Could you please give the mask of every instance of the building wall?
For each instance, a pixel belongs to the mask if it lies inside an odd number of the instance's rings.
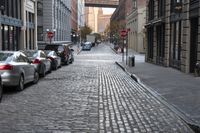
[[[109,25],[110,21],[111,15],[101,15],[100,17],[99,15],[98,26],[98,32],[100,33],[104,32],[107,25]]]
[[[71,41],[75,43],[77,42],[77,36],[78,32],[77,34],[78,30],[78,1],[76,0],[72,0],[71,3],[72,1],[71,6],[71,29],[72,27],[71,32]]]
[[[47,30],[53,31],[54,32],[54,36],[52,40],[52,43],[56,42],[69,41],[71,40],[71,0],[38,0],[38,3],[41,3],[40,8],[39,10],[38,8],[38,12],[40,12],[38,15],[38,39],[39,43],[50,43],[50,41],[47,36]]]
[[[72,0],[71,9],[71,25],[73,26],[71,26],[74,31],[76,32],[78,27],[78,5],[77,0]]]
[[[85,23],[85,18],[84,20],[85,16],[85,1],[83,0],[78,0],[78,25],[79,27],[83,27]]]
[[[197,62],[200,62],[200,38],[199,34],[200,32],[199,28],[200,22],[199,18],[200,10],[200,2],[197,0],[189,1],[191,0],[186,0],[179,3],[172,3],[172,1],[165,1],[164,6],[164,15],[161,17],[158,16],[158,7],[159,1],[155,0],[150,0],[147,4],[147,22],[146,26],[147,32],[147,43],[148,45],[147,49],[146,60],[149,62],[174,68],[187,73],[195,73],[195,66]],[[154,2],[153,6],[154,12],[154,19],[148,19],[151,14],[149,3]],[[159,28],[160,25],[164,25],[164,32],[161,34],[158,34]],[[160,46],[164,47],[163,48],[164,55],[162,58],[159,54],[160,50]],[[163,34],[164,38],[164,45],[159,45],[159,39],[160,41]]]
[[[111,22],[114,21],[115,21],[119,22],[122,27],[123,25],[125,29],[126,26],[126,20],[125,22],[126,17],[125,19],[126,13],[126,7],[125,9],[126,5],[126,0],[120,0],[119,3],[119,5],[114,12],[111,17]]]
[[[2,13],[0,17],[0,49],[3,50],[8,50],[33,49],[37,48],[37,28],[35,28],[35,25],[37,25],[37,1],[33,0],[20,0],[22,1],[14,0],[0,0],[0,5],[4,7],[4,10],[0,13]]]
[[[86,17],[86,23],[85,21],[86,25],[88,25],[93,31],[94,32],[95,32],[96,26],[96,17],[95,19],[97,12],[94,10],[97,10],[93,7],[86,7],[85,12],[85,17],[86,15],[85,19]]]
[[[99,18],[99,10],[101,10],[101,8],[93,7],[86,7],[85,11],[86,21],[85,20],[86,25],[88,25],[92,30],[92,32],[97,33],[98,32]]]
[[[128,2],[129,6],[130,4],[132,5],[132,9],[129,13],[126,18],[127,24],[127,29],[131,28],[130,29],[130,32],[128,34],[128,44],[129,48],[133,49],[135,51],[140,53],[144,53],[145,51],[145,39],[144,26],[146,22],[146,9],[145,4],[146,6],[145,0],[141,1],[142,0],[138,0],[136,1]]]

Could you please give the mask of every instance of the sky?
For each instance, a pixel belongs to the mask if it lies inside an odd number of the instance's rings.
[[[115,10],[115,8],[103,8],[104,15],[105,14],[112,14]]]

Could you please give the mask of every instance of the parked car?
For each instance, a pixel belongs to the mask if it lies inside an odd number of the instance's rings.
[[[61,67],[61,57],[59,57],[55,51],[47,50],[43,51],[45,52],[47,56],[51,61],[51,66],[53,70],[55,70],[59,67]]]
[[[45,55],[44,51],[40,50],[27,50],[22,52],[30,59],[28,60],[31,60],[39,74],[43,77],[45,77],[45,76],[47,72],[51,72],[51,60],[47,58],[46,53]]]
[[[0,103],[3,95],[3,88],[1,76],[0,77]]]
[[[82,50],[91,50],[92,46],[92,43],[90,42],[85,42],[83,46],[82,45]]]
[[[20,91],[24,89],[24,84],[31,82],[36,83],[37,83],[39,79],[39,75],[37,71],[34,66],[34,64],[33,66],[27,56],[25,55],[21,52],[4,51],[0,51],[0,72],[2,80],[3,85],[6,86],[17,86],[17,90],[21,90]]]
[[[72,43],[68,42],[70,43],[64,44],[48,44],[45,46],[45,50],[51,50],[55,51],[58,55],[59,57],[60,55],[61,59],[62,64],[68,64],[73,62],[74,60],[73,51],[75,50],[71,49]]]

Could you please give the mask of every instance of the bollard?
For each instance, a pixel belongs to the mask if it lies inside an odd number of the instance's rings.
[[[195,68],[195,76],[200,76],[200,64],[198,63],[196,63]]]

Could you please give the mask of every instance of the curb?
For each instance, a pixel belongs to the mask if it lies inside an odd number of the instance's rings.
[[[110,46],[111,50],[112,49],[117,55],[118,53],[115,49]]]
[[[195,122],[186,116],[184,113],[174,106],[170,104],[166,101],[164,97],[163,97],[158,93],[155,92],[155,90],[154,92],[152,88],[144,84],[137,75],[129,73],[125,67],[121,64],[117,62],[114,62],[125,72],[135,81],[143,87],[156,98],[166,106],[177,115],[187,124],[188,124],[189,127],[196,133],[200,133],[200,126]]]
[[[77,53],[77,55],[81,53],[82,49],[80,49]]]

